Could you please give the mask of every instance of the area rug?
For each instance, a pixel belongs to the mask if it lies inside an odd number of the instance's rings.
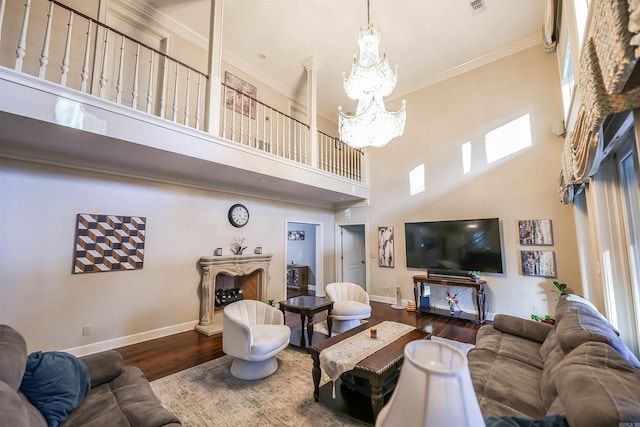
[[[177,415],[185,427],[218,426],[222,427],[249,426],[362,426],[366,425],[342,413],[333,411],[320,402],[313,402],[312,358],[306,351],[289,347],[278,354],[279,368],[273,375],[260,380],[249,381],[236,379],[230,374],[231,356],[226,356],[210,361],[161,379],[151,382],[152,389],[166,408]],[[323,374],[321,386],[330,380]]]
[[[430,339],[433,341],[439,341],[445,343],[454,347],[460,350],[465,354],[467,354],[469,350],[471,350],[474,346],[473,344],[465,343],[457,341],[439,337],[435,336],[431,336]]]

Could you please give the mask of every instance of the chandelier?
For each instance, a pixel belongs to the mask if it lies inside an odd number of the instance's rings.
[[[396,112],[388,112],[385,108],[383,98],[391,94],[397,84],[397,66],[392,71],[385,54],[380,60],[379,51],[380,35],[372,25],[370,21],[370,0],[367,0],[367,28],[360,30],[358,41],[360,52],[359,60],[354,56],[354,62],[348,78],[343,72],[343,84],[346,95],[351,99],[359,101],[355,115],[348,115],[342,112],[342,107],[338,106],[339,114],[339,129],[340,139],[356,149],[368,146],[381,147],[385,145],[392,139],[403,134],[406,116],[406,103],[403,99],[401,109]]]

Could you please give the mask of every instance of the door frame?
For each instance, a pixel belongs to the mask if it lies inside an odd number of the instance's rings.
[[[343,267],[342,262],[343,258],[342,253],[343,250],[342,245],[341,233],[344,227],[351,226],[364,226],[364,251],[365,257],[364,261],[365,277],[365,290],[369,293],[370,286],[369,259],[371,255],[368,250],[369,246],[369,226],[368,221],[360,221],[358,222],[350,222],[336,223],[334,240],[336,249],[335,252],[336,281],[342,281],[342,277]],[[374,256],[378,256],[375,253],[374,251]]]
[[[324,296],[324,287],[322,284],[324,281],[323,252],[322,248],[324,247],[323,238],[323,224],[316,221],[293,219],[285,219],[284,236],[284,261],[283,270],[284,278],[281,290],[283,294],[283,299],[286,299],[287,295],[287,283],[286,283],[288,259],[288,230],[291,223],[311,225],[315,225],[315,239],[316,243],[315,248],[315,254],[316,270],[315,279],[316,277],[315,290],[316,296]]]

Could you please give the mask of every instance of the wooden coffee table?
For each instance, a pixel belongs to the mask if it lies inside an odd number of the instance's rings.
[[[384,403],[383,386],[392,375],[396,375],[403,362],[405,345],[411,341],[421,339],[428,338],[431,334],[418,329],[414,329],[376,352],[357,363],[355,367],[346,373],[355,377],[367,379],[371,386],[371,396],[370,400],[374,423]],[[313,360],[312,374],[314,385],[314,399],[317,403],[320,398],[320,389],[319,385],[321,376],[320,357],[320,352],[338,343],[347,338],[367,330],[381,321],[370,321],[350,330],[308,347]]]
[[[283,314],[288,311],[300,314],[301,318],[300,347],[306,348],[304,329],[306,317],[307,321],[307,330],[308,344],[311,345],[313,336],[313,318],[315,314],[327,310],[327,321],[328,335],[331,336],[332,322],[332,315],[333,302],[327,298],[311,296],[299,296],[279,302],[279,307]]]

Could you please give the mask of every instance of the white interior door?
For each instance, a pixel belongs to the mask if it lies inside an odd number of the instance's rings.
[[[365,238],[365,229],[364,225],[346,225],[341,227],[340,233],[341,245],[341,263],[342,281],[355,283],[361,286],[366,290],[366,261]]]

